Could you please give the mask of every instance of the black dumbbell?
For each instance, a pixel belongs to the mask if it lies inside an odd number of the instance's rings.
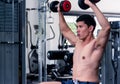
[[[71,7],[71,5],[70,1],[66,0],[60,2],[58,1],[52,1],[50,4],[50,10],[53,12],[57,12],[57,8],[59,3],[60,3],[60,11],[62,12],[66,12],[70,11]]]
[[[78,0],[78,3],[79,7],[85,10],[89,8],[89,6],[84,3],[84,0]],[[101,0],[90,0],[91,2],[95,4],[96,3],[100,1]]]

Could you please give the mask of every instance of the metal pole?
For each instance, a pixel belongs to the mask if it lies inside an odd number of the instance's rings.
[[[48,1],[49,0],[44,1],[40,0],[39,5],[38,9],[39,8],[40,8],[39,13],[39,33],[38,37],[39,35],[38,46],[38,58],[39,72],[39,82],[46,81],[47,81],[47,73],[46,58],[46,4]]]
[[[14,24],[14,11],[15,13],[14,9],[15,11],[14,7],[15,5],[14,4],[14,0],[12,0],[12,33],[11,31],[12,34],[11,43],[14,43],[14,27],[15,29]],[[11,56],[13,61],[12,62],[12,67],[13,69],[12,74],[15,75],[15,73],[13,73],[17,71],[14,71],[14,67],[14,65],[13,65],[15,61],[13,60],[14,58],[14,52],[15,54],[14,50],[14,46],[12,44],[12,56]],[[12,82],[14,82],[15,81],[13,76],[12,78]],[[16,80],[18,81],[17,77]],[[17,67],[18,67],[18,66],[17,65]]]
[[[46,59],[46,0],[44,3],[44,37],[43,35],[44,39],[44,49],[43,47],[44,51],[43,49],[44,53],[43,51],[44,60],[44,64],[43,62],[44,66],[44,81],[47,81],[47,72]]]
[[[43,57],[42,59],[43,53],[43,47],[42,43],[43,39],[43,15],[41,11],[42,10],[38,11],[39,13],[38,18],[39,16],[39,27],[38,40],[38,66],[39,70],[38,68],[39,72],[38,70],[39,77],[38,78],[39,82],[42,82],[42,78],[43,74],[42,71],[43,73],[42,68],[43,65],[42,64],[43,59],[42,61]],[[43,5],[43,1],[39,0],[38,3],[39,3],[38,8],[40,8],[41,9]]]

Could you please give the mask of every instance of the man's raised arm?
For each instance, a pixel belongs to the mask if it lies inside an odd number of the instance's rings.
[[[68,38],[68,40],[72,45],[76,45],[75,44],[77,40],[77,37],[76,36],[71,30],[68,26],[66,22],[62,13],[62,11],[61,13],[59,8],[58,6],[58,10],[59,20],[59,24],[60,30],[63,35],[67,40]]]
[[[91,10],[92,9],[96,16],[99,23],[102,28],[98,35],[96,44],[96,48],[100,48],[98,47],[103,48],[104,48],[106,43],[107,43],[109,37],[110,29],[110,25],[108,21],[103,14],[98,8],[97,6],[88,0],[85,0],[85,3],[90,6]]]

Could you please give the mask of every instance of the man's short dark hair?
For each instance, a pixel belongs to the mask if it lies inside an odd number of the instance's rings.
[[[83,22],[89,26],[93,25],[95,30],[96,24],[94,17],[90,15],[86,14],[79,16],[76,21],[76,22],[83,21],[85,21]]]

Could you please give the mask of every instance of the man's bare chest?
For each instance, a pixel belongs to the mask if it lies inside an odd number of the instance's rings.
[[[85,62],[89,60],[90,60],[91,57],[93,52],[94,52],[95,48],[95,44],[96,43],[92,42],[84,46],[80,45],[82,44],[78,44],[75,46],[74,57],[73,55],[74,59],[74,60],[78,61],[76,60],[81,61],[85,61]]]

